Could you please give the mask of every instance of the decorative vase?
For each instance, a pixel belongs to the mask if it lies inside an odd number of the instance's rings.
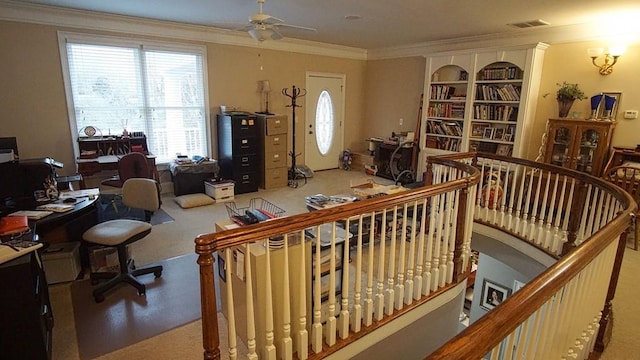
[[[574,101],[575,100],[558,100],[558,104],[559,116],[560,118],[564,118],[567,117]]]

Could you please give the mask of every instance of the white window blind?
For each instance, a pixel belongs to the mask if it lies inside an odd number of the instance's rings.
[[[167,46],[151,48],[141,44],[98,44],[66,39],[66,54],[68,66],[68,75],[72,97],[73,122],[79,134],[87,126],[98,128],[102,136],[120,136],[125,129],[129,132],[144,132],[150,152],[157,156],[157,162],[167,162],[175,158],[176,153],[208,156],[206,101],[205,94],[203,53],[181,49],[173,50]]]

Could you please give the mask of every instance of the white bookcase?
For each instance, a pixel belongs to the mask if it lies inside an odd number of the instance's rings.
[[[476,150],[520,157],[529,144],[527,139],[523,136],[530,128],[535,114],[544,52],[548,45],[539,43],[533,45],[504,49],[485,49],[433,54],[427,57],[424,90],[426,105],[423,112],[420,138],[421,154],[419,174],[423,173],[427,156],[453,152]]]

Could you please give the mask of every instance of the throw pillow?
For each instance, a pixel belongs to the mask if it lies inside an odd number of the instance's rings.
[[[197,193],[195,194],[191,194],[183,195],[175,197],[175,201],[180,207],[185,209],[195,207],[209,205],[214,204],[215,200],[205,194],[201,193]]]

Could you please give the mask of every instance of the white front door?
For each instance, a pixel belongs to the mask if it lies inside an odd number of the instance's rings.
[[[344,75],[330,74],[307,73],[306,82],[307,93],[305,103],[305,164],[313,171],[338,168],[343,145],[343,136],[344,126],[343,122],[344,110],[344,85],[345,79]]]

